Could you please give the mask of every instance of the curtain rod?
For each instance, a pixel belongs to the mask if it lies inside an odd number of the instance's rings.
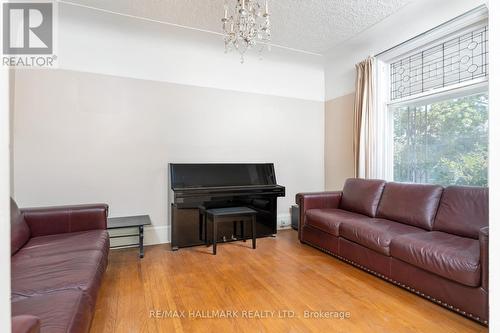
[[[488,7],[484,4],[481,5],[470,10],[462,14],[436,26],[411,38],[394,46],[387,49],[381,52],[377,53],[374,57],[377,57],[389,52],[393,50],[409,43],[430,33],[461,19],[473,13],[478,12],[483,10]]]

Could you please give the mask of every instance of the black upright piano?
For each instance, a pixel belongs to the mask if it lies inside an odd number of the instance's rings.
[[[285,197],[285,187],[276,184],[274,165],[270,163],[248,163],[244,164],[169,164],[169,201],[171,217],[171,239],[172,251],[179,248],[204,244],[204,231],[199,208],[203,207],[207,209],[214,208],[244,206],[252,208],[258,212],[256,229],[257,237],[263,237],[275,235],[277,231],[277,197]],[[218,236],[218,241],[228,241],[236,239],[234,233],[233,227],[221,225]]]

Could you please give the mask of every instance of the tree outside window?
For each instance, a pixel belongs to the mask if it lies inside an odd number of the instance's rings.
[[[445,100],[429,104],[398,107],[393,110],[394,130],[394,177],[396,181],[450,185],[488,186],[488,93],[482,93],[469,96]]]

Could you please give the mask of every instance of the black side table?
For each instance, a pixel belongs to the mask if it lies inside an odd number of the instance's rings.
[[[142,215],[138,216],[133,216],[121,217],[109,218],[107,224],[107,229],[110,230],[114,229],[131,228],[138,228],[138,234],[130,234],[111,236],[109,237],[112,238],[133,237],[138,236],[140,242],[136,243],[123,245],[114,246],[110,246],[110,248],[120,248],[135,247],[139,247],[139,252],[140,258],[144,258],[143,235],[145,225],[151,225],[151,221],[149,215]]]

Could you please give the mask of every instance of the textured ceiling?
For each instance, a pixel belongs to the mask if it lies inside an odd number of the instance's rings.
[[[412,0],[269,0],[272,26],[272,43],[278,45],[314,53],[322,54],[394,13]],[[220,19],[222,15],[224,0],[68,0],[60,2],[78,4],[130,15],[221,33]]]

